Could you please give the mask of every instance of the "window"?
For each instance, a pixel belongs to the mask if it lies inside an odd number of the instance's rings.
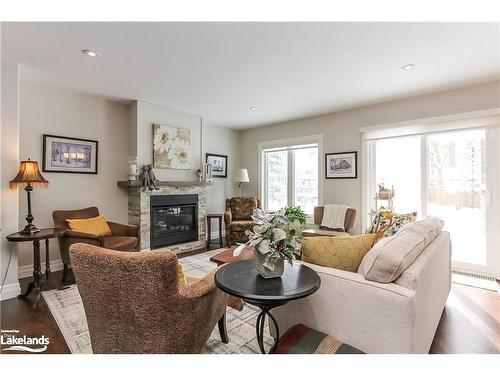
[[[314,207],[318,205],[318,199],[319,195],[318,190],[319,179],[318,172],[318,144],[307,144],[294,146],[270,149],[266,149],[262,151],[263,168],[262,172],[264,209],[271,211],[275,211],[287,206],[299,206],[308,214],[312,215]]]

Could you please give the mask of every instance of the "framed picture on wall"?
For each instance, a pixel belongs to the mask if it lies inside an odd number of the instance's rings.
[[[191,133],[189,129],[165,125],[153,124],[153,168],[178,169],[191,169]]]
[[[227,155],[223,155],[206,153],[206,163],[211,165],[212,171],[212,177],[228,178],[227,177]]]
[[[92,140],[43,134],[43,144],[42,167],[42,172],[98,174],[98,141]]]
[[[325,179],[340,179],[357,178],[357,151],[352,152],[338,153],[331,153],[325,154]]]

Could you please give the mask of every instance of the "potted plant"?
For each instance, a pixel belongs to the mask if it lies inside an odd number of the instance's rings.
[[[233,256],[239,256],[247,245],[252,247],[256,255],[256,265],[258,273],[265,278],[270,278],[281,277],[284,271],[284,263],[285,259],[291,262],[299,254],[301,249],[302,231],[306,225],[306,214],[298,207],[285,208],[273,213],[267,213],[260,209],[254,210],[252,218],[256,224],[251,231],[247,229],[246,234],[250,237],[247,242],[236,247],[233,252]]]

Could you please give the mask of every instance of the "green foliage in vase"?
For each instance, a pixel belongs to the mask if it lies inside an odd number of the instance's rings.
[[[306,224],[307,216],[303,210],[298,206],[293,206],[285,208],[285,216],[291,221],[298,220],[301,224],[305,226]]]

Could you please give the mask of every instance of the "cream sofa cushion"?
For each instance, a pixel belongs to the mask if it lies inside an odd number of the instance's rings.
[[[358,269],[358,273],[363,274],[366,280],[384,283],[390,283],[397,279],[415,260],[422,252],[426,246],[430,243],[438,236],[441,231],[443,224],[442,220],[434,217],[428,217],[422,221],[407,224],[400,229],[395,235],[383,239],[376,243],[370,251],[364,257]]]

